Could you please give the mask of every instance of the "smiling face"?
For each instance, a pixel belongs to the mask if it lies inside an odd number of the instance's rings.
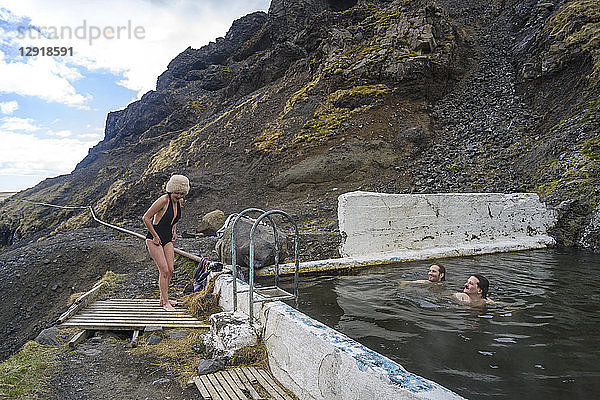
[[[479,280],[474,276],[470,276],[464,286],[464,288],[463,292],[468,295],[470,296],[481,297],[482,291],[479,287]]]
[[[172,199],[176,201],[179,201],[184,198],[185,194],[183,193],[175,192],[171,194]]]
[[[428,274],[428,280],[431,282],[440,282],[443,276],[443,274],[440,270],[439,266],[434,264],[430,266]]]

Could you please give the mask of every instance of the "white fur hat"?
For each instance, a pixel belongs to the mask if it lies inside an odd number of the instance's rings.
[[[186,195],[188,194],[190,188],[189,179],[183,175],[173,175],[169,180],[166,185],[166,191],[169,193],[182,193]]]

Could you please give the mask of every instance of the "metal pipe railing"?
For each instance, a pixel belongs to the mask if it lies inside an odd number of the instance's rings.
[[[65,209],[89,209],[90,212],[93,219],[97,222],[112,229],[135,236],[144,240],[146,239],[146,236],[130,230],[114,225],[110,224],[99,219],[95,214],[92,206],[62,206],[48,203],[38,202],[33,201],[24,199],[18,199],[8,198],[7,200],[24,202],[29,203],[51,207]],[[174,252],[192,260],[197,262],[201,262],[202,258],[174,247]]]

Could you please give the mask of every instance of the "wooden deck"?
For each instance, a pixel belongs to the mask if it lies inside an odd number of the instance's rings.
[[[88,330],[141,330],[151,326],[159,326],[163,328],[209,328],[209,325],[203,323],[194,317],[185,313],[183,308],[177,307],[175,312],[165,311],[159,304],[159,299],[110,299],[108,300],[100,300],[93,302],[65,320],[61,325],[67,327],[77,327]]]
[[[192,316],[184,313],[182,308],[176,307],[176,311],[172,312],[166,311],[159,304],[159,300],[141,299],[111,299],[96,301],[79,309],[75,309],[65,314],[59,319],[61,327],[77,327],[83,330],[74,336],[69,345],[74,346],[87,338],[92,330],[134,330],[133,342],[135,342],[140,331],[147,327],[158,326],[165,328],[209,328],[211,325],[204,324]],[[196,376],[193,380],[200,393],[202,399],[209,400],[294,400],[267,371],[246,366],[206,375]]]
[[[193,380],[200,392],[202,399],[209,400],[255,400],[264,399],[287,400],[293,400],[274,379],[267,371],[245,366],[206,375],[196,376]]]

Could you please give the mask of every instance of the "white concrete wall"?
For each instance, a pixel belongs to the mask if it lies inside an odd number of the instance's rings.
[[[342,257],[365,257],[375,255],[401,253],[408,251],[424,251],[442,248],[455,250],[457,255],[471,255],[473,248],[498,248],[502,251],[543,247],[555,243],[546,230],[555,223],[554,213],[541,203],[537,194],[531,193],[500,194],[496,193],[456,193],[434,194],[384,194],[358,191],[344,194],[338,197],[338,217],[342,243],[340,249]],[[498,246],[499,242],[507,245]]]
[[[270,368],[276,378],[301,399],[336,400],[383,399],[436,399],[443,400],[463,399],[456,394],[436,383],[408,372],[399,364],[363,346],[344,335],[324,325],[281,302],[270,302],[266,303],[255,303],[254,314],[260,325],[260,331],[268,353]],[[224,310],[231,311],[233,307],[232,279],[231,275],[220,275],[217,280],[214,292],[219,294],[219,303]],[[248,292],[238,294],[238,310],[248,314]],[[247,289],[247,285],[238,279],[237,284],[238,290]]]

